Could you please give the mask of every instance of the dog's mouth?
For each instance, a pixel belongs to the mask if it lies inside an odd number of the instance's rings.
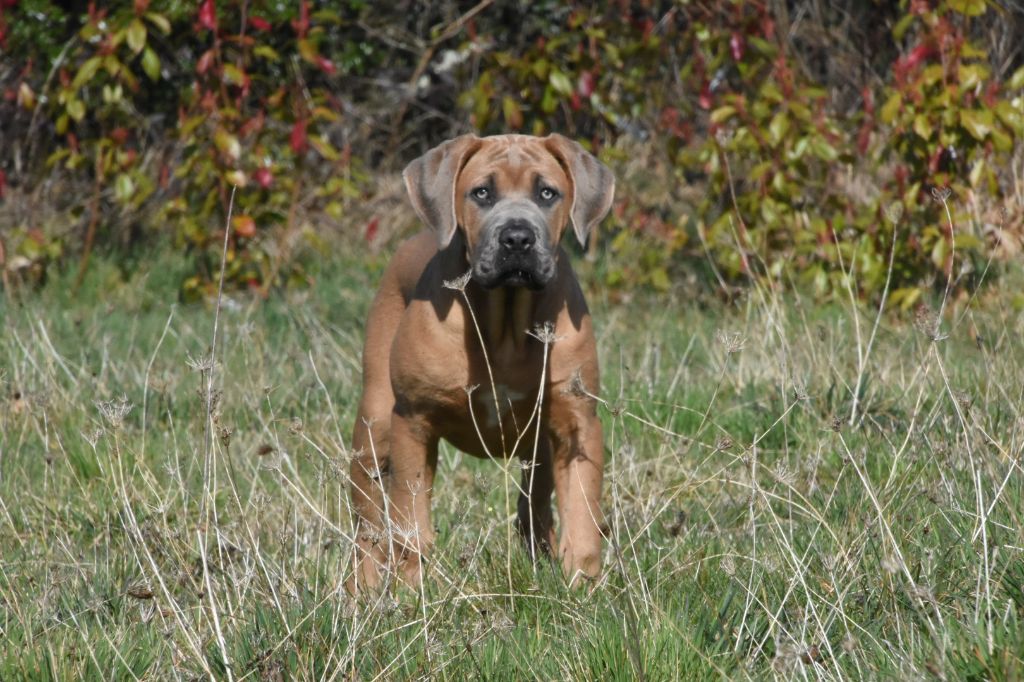
[[[516,268],[501,272],[494,283],[494,287],[501,286],[524,287],[534,290],[538,290],[544,287],[533,271],[520,268]]]

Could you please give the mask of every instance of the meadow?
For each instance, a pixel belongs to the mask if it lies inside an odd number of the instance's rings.
[[[70,275],[54,277],[40,292],[6,293],[0,315],[0,679],[441,679],[462,680],[882,679],[1013,680],[1024,678],[1024,323],[1020,266],[1005,267],[994,287],[942,303],[941,289],[916,313],[863,306],[850,280],[849,297],[824,307],[797,293],[751,287],[727,304],[677,283],[666,293],[610,293],[594,283],[602,262],[579,264],[595,318],[603,367],[602,406],[607,458],[604,506],[610,521],[602,575],[592,583],[570,588],[553,562],[530,563],[513,530],[518,464],[480,461],[443,448],[433,510],[439,541],[425,585],[352,599],[345,591],[352,527],[345,477],[360,374],[361,324],[385,257],[338,253],[314,270],[315,286],[258,297],[228,291],[221,305],[175,303],[189,264],[167,256],[127,280],[114,264],[97,259],[76,293]]]

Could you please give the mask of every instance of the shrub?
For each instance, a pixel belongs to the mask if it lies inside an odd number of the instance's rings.
[[[0,45],[10,57],[0,74],[4,94],[0,115],[14,135],[0,142],[0,189],[38,195],[44,173],[75,189],[54,197],[71,219],[44,224],[29,211],[11,211],[0,250],[44,272],[48,263],[85,269],[94,242],[111,248],[167,241],[193,254],[197,273],[182,284],[184,297],[201,296],[217,272],[232,187],[238,187],[229,237],[228,275],[231,285],[260,289],[306,281],[298,254],[318,243],[323,224],[339,224],[373,239],[380,217],[353,210],[370,193],[369,170],[394,171],[415,154],[458,132],[562,132],[580,139],[617,168],[621,179],[605,276],[610,285],[667,288],[686,271],[706,270],[706,280],[727,290],[747,282],[807,287],[826,298],[855,285],[857,295],[876,299],[889,282],[895,303],[912,307],[929,287],[971,288],[982,265],[1012,233],[983,229],[980,207],[1007,205],[1014,179],[1005,171],[1024,134],[1021,56],[998,47],[1013,40],[985,40],[993,30],[1013,38],[1024,22],[997,17],[984,0],[913,1],[895,7],[835,2],[814,21],[789,22],[803,2],[775,6],[756,0],[717,4],[509,2],[371,5],[355,0],[336,5],[204,0],[199,4],[117,0],[79,14],[45,0],[0,1]]]

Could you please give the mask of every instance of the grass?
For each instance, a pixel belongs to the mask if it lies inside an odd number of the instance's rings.
[[[614,303],[592,291],[603,365],[602,410],[609,459],[604,504],[612,526],[600,580],[571,590],[554,565],[531,565],[520,546],[509,543],[505,498],[516,471],[444,450],[434,508],[439,542],[425,587],[353,601],[344,592],[351,522],[343,480],[358,388],[362,321],[381,263],[343,255],[318,275],[318,286],[261,303],[230,295],[221,314],[211,464],[206,472],[204,361],[211,343],[212,308],[172,304],[182,263],[167,260],[127,285],[109,264],[96,263],[77,298],[63,280],[0,309],[0,679],[404,679],[527,679],[912,678],[1013,680],[1024,678],[1024,394],[1023,317],[1004,294],[951,306],[936,335],[934,319],[890,314],[865,356],[874,313],[845,306],[820,308],[797,296],[751,292],[731,306],[698,304],[685,292]],[[1002,283],[1010,291],[1021,273],[1008,273]],[[851,424],[854,386],[861,388]]]

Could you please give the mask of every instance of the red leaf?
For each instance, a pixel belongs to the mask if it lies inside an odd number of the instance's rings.
[[[707,110],[711,109],[712,105],[712,96],[709,83],[705,82],[702,87],[701,91],[698,98],[698,103],[701,108]]]
[[[650,17],[646,17],[641,24],[643,41],[647,41],[653,33],[655,27],[655,23]]]
[[[1000,84],[996,81],[991,81],[987,87],[982,99],[986,107],[994,109],[997,103],[997,99],[1000,89]]]
[[[6,183],[6,175],[4,171],[0,168],[0,200],[4,197],[5,193]]]
[[[274,176],[268,167],[260,167],[253,173],[253,177],[259,186],[264,189],[268,189],[273,184]]]
[[[305,119],[298,119],[293,125],[290,136],[290,147],[296,154],[300,154],[305,151],[307,144],[306,123]]]
[[[243,138],[247,137],[252,134],[261,130],[265,123],[265,115],[262,109],[256,115],[248,119],[239,129],[239,136]]]
[[[730,48],[733,59],[738,62],[742,60],[745,49],[745,42],[743,37],[739,32],[735,31],[731,34],[730,43]]]
[[[578,81],[577,90],[582,97],[590,97],[595,89],[595,78],[592,72],[588,70],[581,72]]]
[[[201,75],[206,73],[213,64],[214,56],[214,50],[212,48],[203,53],[197,62],[196,67],[197,73]]]
[[[364,236],[367,242],[372,242],[377,234],[379,226],[379,218],[375,215],[366,225]]]
[[[861,92],[864,105],[865,114],[869,116],[873,116],[875,112],[874,94],[871,88],[867,86],[863,87]]]
[[[911,70],[929,57],[934,53],[934,48],[926,44],[918,44],[904,59],[897,61],[902,63],[902,68],[906,71]]]
[[[256,224],[253,218],[248,215],[239,215],[232,218],[232,225],[237,236],[243,238],[250,239],[256,235]]]
[[[857,146],[859,153],[863,156],[867,151],[870,143],[873,126],[869,120],[864,122],[859,131],[857,141]]]
[[[119,146],[124,144],[128,137],[129,133],[127,129],[123,127],[117,127],[111,132],[110,136],[113,141]]]
[[[291,21],[291,23],[299,38],[305,38],[307,32],[310,24],[308,6],[306,0],[301,0],[300,7],[299,18]]]
[[[574,111],[579,111],[582,105],[580,96],[578,92],[572,91],[570,99],[570,108]]]
[[[204,0],[199,9],[198,16],[199,24],[204,28],[215,31],[217,26],[216,10],[214,0]]]
[[[321,55],[317,55],[316,60],[318,66],[326,73],[330,75],[336,73],[336,68],[330,60],[326,58]]]
[[[252,16],[249,20],[249,25],[253,28],[260,31],[269,31],[272,27],[270,23],[264,19],[260,17]]]

